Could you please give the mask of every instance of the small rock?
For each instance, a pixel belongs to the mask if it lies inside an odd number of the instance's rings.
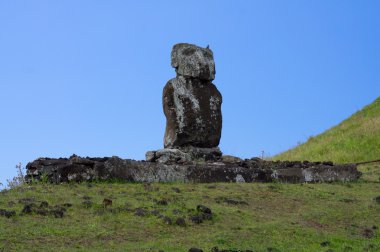
[[[203,205],[198,205],[197,207],[197,211],[208,214],[212,214],[212,213],[211,209]]]
[[[197,215],[192,215],[194,216],[190,216],[189,219],[190,221],[196,224],[199,224],[203,222],[203,218],[201,216]]]
[[[203,250],[198,248],[190,248],[188,252],[203,252]]]
[[[362,233],[362,236],[366,238],[370,238],[369,239],[374,237],[375,235],[374,231],[373,230],[369,228],[365,228]]]
[[[112,200],[110,199],[104,198],[103,201],[103,206],[105,207],[112,206]]]
[[[179,217],[178,219],[177,217],[175,224],[176,222],[176,225],[184,227],[186,226],[186,222],[184,218]]]
[[[319,244],[323,247],[325,247],[330,245],[330,242],[328,241],[324,241]]]
[[[205,213],[201,213],[201,216],[203,220],[211,220],[212,218],[212,214]]]
[[[64,214],[64,213],[65,212],[60,209],[55,209],[51,211],[51,214],[56,218],[62,218]]]
[[[34,212],[36,207],[37,206],[33,203],[28,204],[24,205],[24,207],[22,211],[23,214],[30,214]]]
[[[246,182],[244,178],[241,174],[237,174],[235,178],[235,181],[238,183],[245,183]]]
[[[268,247],[267,250],[269,252],[280,252],[280,250],[276,248],[270,247]]]
[[[140,216],[143,217],[148,215],[148,211],[146,209],[140,208],[136,208],[135,210],[135,214],[136,216]]]
[[[5,216],[3,217],[9,218],[16,215],[16,212],[14,211],[9,211],[4,209],[0,209],[0,216]]]
[[[241,158],[230,155],[223,155],[222,158],[222,162],[227,163],[233,163],[242,162],[243,160]]]
[[[159,205],[168,205],[168,201],[164,199],[161,200],[158,200],[156,203]]]
[[[378,197],[374,198],[375,201],[380,204],[380,196],[376,196]]]
[[[91,200],[91,197],[89,196],[83,196],[83,199],[86,200]]]
[[[172,149],[166,148],[164,149],[158,150],[156,153],[156,162],[166,164],[181,164],[191,162],[192,159],[190,155],[178,149]]]
[[[155,216],[158,216],[160,213],[160,211],[156,209],[155,209],[151,211],[151,214]]]
[[[149,151],[145,153],[146,161],[148,162],[155,162],[156,158],[156,151]]]
[[[72,204],[70,203],[65,203],[61,206],[66,207],[72,207]]]

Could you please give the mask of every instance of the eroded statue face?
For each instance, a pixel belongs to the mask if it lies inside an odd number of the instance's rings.
[[[174,68],[176,68],[176,73],[188,77],[198,78],[202,80],[207,80],[212,81],[215,77],[215,65],[213,57],[213,52],[208,48],[203,48],[191,44],[181,43],[175,45],[172,50],[171,59],[171,63]]]

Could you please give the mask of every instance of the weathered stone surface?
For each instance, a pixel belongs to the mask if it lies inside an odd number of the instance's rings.
[[[180,150],[190,155],[192,160],[196,162],[199,161],[220,161],[222,156],[222,152],[220,151],[219,147],[207,148],[203,148],[191,146],[185,146],[180,148]]]
[[[173,163],[182,164],[187,163],[187,164],[200,162],[215,161],[220,161],[222,153],[218,147],[210,148],[202,148],[190,146],[185,146],[187,147],[182,147],[178,149],[169,149],[167,148],[155,151],[148,151],[146,154],[146,162],[155,162],[167,164],[175,164]]]
[[[202,48],[192,44],[182,43],[174,45],[171,54],[171,64],[176,70],[177,74],[187,77],[197,78],[201,80],[212,81],[215,77],[215,65],[213,57],[213,52],[208,48]]]
[[[176,149],[162,149],[160,150],[147,152],[147,159],[145,160],[152,162],[156,162],[166,164],[174,164],[176,163],[181,164],[188,163],[192,161],[191,156],[187,153],[180,151],[182,150]]]
[[[215,86],[211,82],[203,81],[196,79],[186,78],[181,75],[169,81],[164,88],[163,95],[163,107],[166,118],[166,128],[164,140],[164,148],[173,148],[185,146],[191,146],[209,148],[218,146],[220,141],[222,125],[222,116],[221,112],[222,96]]]
[[[224,155],[220,158],[222,158],[222,161],[228,163],[240,162],[244,161],[241,158],[230,155]]]
[[[185,182],[197,182],[201,183],[216,182],[269,182],[274,180],[287,183],[314,182],[351,181],[358,179],[361,174],[357,169],[355,164],[339,165],[335,165],[331,163],[309,162],[291,162],[265,161],[258,158],[236,162],[214,162],[192,163],[188,164],[180,163],[166,164],[158,162],[149,162],[126,159],[115,157],[95,158],[72,156],[73,157],[56,159],[44,158],[40,158],[26,165],[27,173],[26,179],[30,181],[33,178],[37,180],[46,175],[48,180],[55,183],[74,181],[83,181],[116,179],[134,182],[172,182],[176,181]]]
[[[202,48],[192,44],[180,43],[173,46],[171,55],[172,65],[176,70],[177,76],[166,83],[163,92],[163,108],[166,119],[166,127],[164,139],[164,148],[177,148],[187,146],[191,146],[205,148],[217,147],[220,141],[222,125],[222,116],[221,111],[222,97],[215,85],[211,82],[215,77],[215,65],[212,51],[208,48]]]

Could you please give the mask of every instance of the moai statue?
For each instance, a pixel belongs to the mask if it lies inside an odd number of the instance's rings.
[[[215,77],[215,65],[213,57],[213,52],[208,48],[202,48],[195,45],[184,43],[174,45],[171,54],[171,64],[176,70],[176,77],[168,81],[163,91],[163,107],[166,118],[166,129],[164,139],[164,148],[187,148],[191,147],[208,148],[218,147],[220,141],[222,125],[222,116],[221,112],[222,96],[212,81]]]

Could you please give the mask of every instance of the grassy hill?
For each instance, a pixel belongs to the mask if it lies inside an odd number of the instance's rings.
[[[272,159],[279,160],[306,160],[315,161],[330,160],[338,163],[359,162],[380,159],[380,96],[372,103],[356,113],[336,126],[317,136],[309,138],[307,142],[276,156]]]
[[[238,183],[188,184],[181,183],[159,184],[117,183],[65,184],[57,185],[41,183],[21,186],[17,188],[0,192],[0,251],[165,251],[186,252],[193,247],[209,252],[215,247],[234,251],[380,251],[380,235],[379,231],[380,215],[380,204],[375,199],[380,195],[379,182],[344,183],[317,184]],[[202,209],[197,210],[197,205],[203,205],[211,209],[211,215],[203,216]],[[112,200],[112,205],[104,205],[104,198]],[[193,216],[198,216],[202,221],[196,220]]]

